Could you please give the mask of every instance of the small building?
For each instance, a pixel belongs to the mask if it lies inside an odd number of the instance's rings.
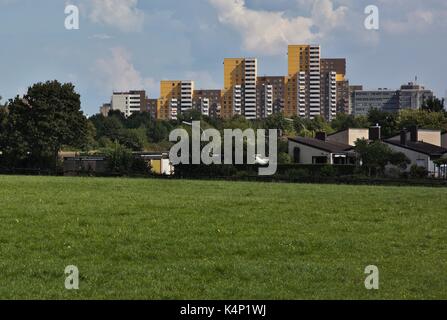
[[[317,133],[316,138],[307,138],[303,137],[289,138],[288,144],[289,148],[289,154],[295,163],[304,164],[320,164],[343,165],[355,164],[356,160],[356,155],[351,145],[328,140],[326,133]]]
[[[435,175],[436,169],[435,161],[443,158],[447,158],[447,149],[435,144],[428,143],[419,139],[418,132],[419,132],[417,128],[412,128],[409,133],[407,130],[403,130],[400,135],[400,139],[396,140],[395,138],[384,140],[384,143],[388,145],[394,152],[402,152],[410,159],[411,163],[410,167],[407,170],[414,165],[425,168],[431,175]]]
[[[174,175],[174,167],[170,161],[169,156],[169,152],[135,152],[133,156],[137,156],[150,163],[152,172],[157,175]]]
[[[64,175],[76,175],[82,173],[108,173],[107,159],[104,157],[100,157],[80,156],[78,157],[64,157],[63,165]]]

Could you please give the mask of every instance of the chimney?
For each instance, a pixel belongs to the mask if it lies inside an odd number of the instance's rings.
[[[410,136],[411,142],[417,142],[419,141],[418,132],[418,127],[415,125],[410,127]]]
[[[317,132],[315,138],[318,140],[325,141],[327,140],[327,136],[326,132]]]
[[[381,126],[378,125],[380,124],[376,124],[376,126],[372,127],[370,127],[369,132],[369,140],[376,141],[380,141],[381,139]]]
[[[406,145],[407,143],[407,132],[406,130],[402,130],[400,134],[400,144],[402,145]]]

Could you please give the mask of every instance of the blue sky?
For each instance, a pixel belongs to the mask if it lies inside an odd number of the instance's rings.
[[[223,58],[228,57],[251,56],[258,57],[259,75],[285,75],[287,71],[287,43],[317,43],[321,45],[323,57],[347,57],[348,77],[352,84],[362,84],[367,88],[389,87],[396,88],[418,76],[419,82],[434,90],[438,96],[445,96],[447,88],[447,1],[443,0],[257,0],[73,0],[0,0],[0,37],[2,45],[0,52],[0,94],[5,100],[25,91],[34,82],[54,79],[74,83],[81,94],[83,110],[90,115],[96,113],[100,105],[109,100],[112,90],[146,89],[151,97],[158,97],[159,81],[163,79],[193,79],[199,88],[221,88],[223,80]],[[80,9],[80,29],[68,31],[64,26],[66,4],[76,4]],[[375,31],[366,30],[364,26],[366,5],[376,5],[380,11],[380,29]]]

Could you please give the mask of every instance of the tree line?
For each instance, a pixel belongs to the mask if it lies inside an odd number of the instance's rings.
[[[330,123],[320,116],[310,119],[296,117],[289,119],[278,113],[267,118],[251,121],[239,116],[226,120],[203,116],[199,111],[192,110],[180,115],[177,120],[153,120],[148,112],[137,113],[127,118],[118,111],[111,111],[107,117],[100,114],[88,118],[82,113],[80,97],[72,83],[61,83],[55,80],[32,85],[23,97],[18,96],[5,103],[0,103],[0,166],[22,168],[41,168],[56,169],[60,164],[59,152],[64,151],[76,151],[87,154],[102,154],[110,157],[130,159],[132,151],[166,151],[170,149],[169,134],[173,129],[181,127],[187,130],[192,129],[184,122],[200,121],[203,129],[214,128],[221,131],[225,129],[277,129],[285,136],[300,136],[313,137],[318,131],[324,131],[329,134],[349,128],[367,128],[378,123],[382,128],[382,133],[385,137],[398,134],[402,129],[415,125],[424,128],[447,130],[447,115],[444,109],[444,101],[435,98],[426,102],[421,110],[403,110],[398,113],[389,113],[378,110],[371,110],[367,116],[358,116],[339,114]],[[291,161],[287,154],[287,142],[283,137],[279,142],[279,162],[286,163]]]

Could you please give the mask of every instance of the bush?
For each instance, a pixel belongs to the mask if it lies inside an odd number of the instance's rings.
[[[279,153],[278,156],[278,164],[290,164],[292,163],[292,159],[289,155],[288,153]]]
[[[427,178],[428,174],[428,172],[426,168],[415,165],[413,165],[410,170],[410,176],[411,178],[416,179]]]
[[[311,175],[309,171],[305,169],[290,169],[292,170],[287,170],[285,173],[285,177],[292,180],[302,180],[307,179],[311,177]]]
[[[320,171],[320,176],[323,177],[335,177],[337,174],[335,168],[331,165],[325,165],[327,166],[323,166]]]

